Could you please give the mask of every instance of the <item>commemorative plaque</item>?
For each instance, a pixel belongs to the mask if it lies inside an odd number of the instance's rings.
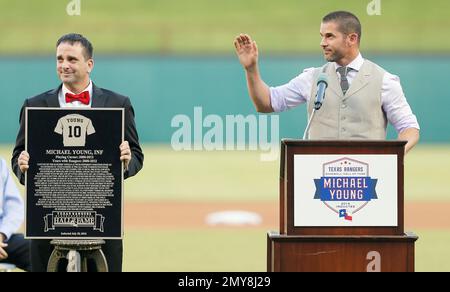
[[[30,154],[29,169],[26,174],[26,219],[25,234],[28,239],[119,239],[123,237],[123,167],[120,157],[119,145],[124,141],[124,110],[119,108],[66,109],[58,108],[25,108],[26,151]]]

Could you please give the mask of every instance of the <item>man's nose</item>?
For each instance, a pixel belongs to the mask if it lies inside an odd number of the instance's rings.
[[[65,70],[69,68],[69,63],[66,61],[64,61],[60,63],[60,67]]]
[[[323,48],[324,48],[328,45],[327,44],[325,40],[325,38],[321,38],[320,46]]]

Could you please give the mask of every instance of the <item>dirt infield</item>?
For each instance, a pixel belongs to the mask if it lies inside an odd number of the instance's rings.
[[[255,226],[244,225],[245,228],[254,227],[272,229],[278,230],[278,202],[247,202],[229,203],[211,202],[207,203],[193,202],[127,202],[125,205],[125,228],[139,228],[150,229],[155,228],[162,229],[213,228],[206,223],[206,218],[210,213],[230,210],[248,211],[258,213],[262,218],[262,224]],[[405,230],[424,229],[450,229],[450,202],[409,202],[405,204]]]

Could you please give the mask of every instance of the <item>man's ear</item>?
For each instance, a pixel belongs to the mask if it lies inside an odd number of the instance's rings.
[[[91,73],[94,67],[94,61],[92,58],[88,60],[88,73]]]
[[[347,40],[348,40],[350,45],[353,46],[353,45],[357,45],[359,40],[359,37],[357,33],[351,33],[347,36]]]

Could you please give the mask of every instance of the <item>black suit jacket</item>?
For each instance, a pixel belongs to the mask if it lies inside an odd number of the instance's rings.
[[[124,108],[125,120],[125,140],[129,142],[130,147],[132,154],[132,158],[127,170],[124,174],[124,179],[133,176],[139,172],[143,165],[144,156],[141,148],[139,144],[139,140],[134,119],[134,110],[128,97],[123,96],[114,92],[104,89],[98,87],[93,84],[92,108],[100,108],[104,107],[113,108]],[[20,114],[20,127],[13,152],[11,163],[14,172],[23,185],[25,182],[25,175],[21,173],[17,160],[21,152],[25,150],[25,120],[24,116],[25,112],[25,107],[59,107],[58,93],[61,89],[62,85],[57,88],[46,92],[26,100],[25,101]]]
[[[129,98],[105,89],[98,88],[93,84],[92,108],[99,108],[105,107],[112,108],[125,108],[125,140],[129,142],[130,147],[132,154],[132,158],[127,171],[123,174],[125,178],[133,176],[142,168],[143,164],[144,156],[140,147],[134,119],[134,111]],[[14,172],[23,185],[25,182],[25,175],[21,173],[17,160],[23,150],[25,150],[25,118],[24,120],[25,107],[59,107],[58,93],[62,85],[59,87],[36,96],[25,100],[20,116],[20,128],[18,133],[11,163]],[[54,248],[50,244],[50,240],[31,240],[31,259],[32,271],[37,272],[45,272],[49,258]],[[108,263],[109,271],[116,272],[122,271],[122,257],[123,249],[121,240],[106,240],[105,244],[102,248]]]

